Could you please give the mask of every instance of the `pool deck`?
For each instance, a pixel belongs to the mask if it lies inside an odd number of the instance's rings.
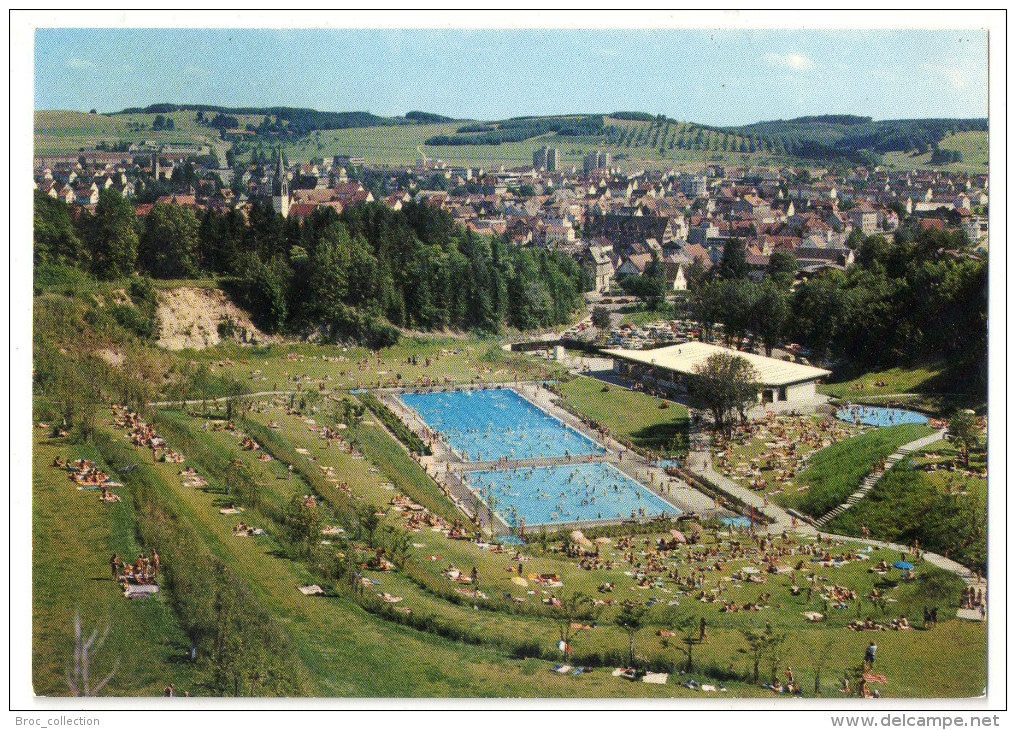
[[[704,517],[729,517],[737,514],[717,506],[714,500],[681,480],[667,475],[663,469],[630,450],[612,437],[592,431],[576,417],[556,404],[557,396],[534,382],[514,382],[501,385],[606,450],[602,453],[515,460],[467,461],[413,411],[405,406],[397,396],[404,392],[415,392],[481,389],[477,387],[455,388],[450,387],[386,389],[377,392],[378,397],[390,408],[426,443],[430,444],[433,455],[421,457],[420,462],[431,476],[442,485],[463,512],[473,519],[477,510],[492,532],[507,531],[507,525],[499,514],[492,521],[485,506],[476,507],[477,499],[462,477],[463,472],[602,462],[611,464],[638,483],[684,513],[696,513]],[[575,522],[560,522],[546,523],[558,529],[630,522],[630,519],[606,519]],[[654,521],[648,517],[638,520],[646,523]]]

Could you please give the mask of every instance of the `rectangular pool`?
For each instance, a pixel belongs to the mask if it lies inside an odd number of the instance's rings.
[[[539,408],[512,390],[506,388],[464,391],[405,393],[398,396],[404,405],[413,410],[454,449],[468,461],[492,461],[503,457],[514,460],[600,453],[605,450],[585,436]]]
[[[523,518],[527,526],[560,523],[624,519],[631,518],[634,511],[636,517],[675,516],[682,512],[610,464],[598,462],[583,464],[468,472],[464,475],[471,489],[486,505],[488,494],[495,498],[494,510],[512,527]]]

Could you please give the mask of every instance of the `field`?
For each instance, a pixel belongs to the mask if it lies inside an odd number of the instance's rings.
[[[987,172],[988,160],[988,133],[983,131],[967,131],[949,135],[938,144],[942,149],[959,150],[962,155],[962,162],[956,163],[931,165],[932,152],[928,152],[922,155],[899,153],[887,153],[884,157],[887,166],[904,169],[913,169],[923,167],[974,174]]]
[[[427,145],[422,148],[428,158],[442,160],[451,165],[467,165],[491,169],[502,165],[507,168],[531,165],[533,152],[546,145],[560,149],[562,166],[581,168],[584,154],[599,150],[610,152],[613,158],[612,164],[623,169],[666,168],[685,165],[695,168],[700,167],[705,153],[710,162],[733,164],[753,164],[778,163],[785,158],[761,153],[748,155],[723,149],[724,140],[730,146],[741,139],[724,133],[703,130],[703,150],[667,146],[670,139],[697,133],[697,128],[684,123],[670,124],[658,129],[649,122],[624,120],[607,117],[604,124],[616,127],[632,138],[620,143],[612,143],[602,136],[562,136],[550,133],[522,141],[495,145]],[[414,127],[380,127],[317,132],[287,147],[287,153],[292,160],[307,160],[312,157],[342,154],[366,156],[368,164],[404,165],[413,163],[419,156],[418,146],[432,136],[454,134],[464,121]],[[651,144],[655,138],[657,146]]]
[[[422,150],[429,159],[440,159],[450,164],[485,168],[531,166],[533,152],[546,144],[560,149],[562,166],[582,169],[582,156],[596,150],[611,152],[614,166],[627,170],[683,168],[698,169],[704,161],[728,165],[799,165],[820,167],[824,164],[759,149],[749,152],[749,138],[736,133],[709,129],[687,122],[662,122],[621,119],[609,116],[604,117],[604,133],[596,136],[566,136],[550,133],[518,142],[495,145],[423,145],[426,140],[437,135],[453,135],[466,121],[330,130],[318,130],[283,145],[287,157],[293,163],[337,155],[364,156],[369,165],[409,166],[416,163]],[[195,123],[195,112],[175,112],[163,115],[174,120],[175,130],[154,132],[151,127],[156,114],[95,115],[63,110],[44,110],[35,113],[35,153],[72,153],[105,142],[150,140],[163,143],[208,143],[217,138],[217,130]],[[921,155],[887,153],[884,160],[889,167],[915,168],[926,167],[975,173],[987,170],[987,133],[972,131],[950,135],[939,144],[944,149],[958,149],[963,155],[963,162],[944,165],[930,165],[931,152]],[[242,126],[260,124],[264,115],[235,115]],[[252,141],[243,143],[240,156],[252,145],[269,149],[274,145]]]
[[[939,363],[919,367],[903,368],[895,368],[865,374],[848,380],[818,385],[817,390],[823,394],[846,400],[884,396],[892,397],[900,394],[919,393],[926,387],[928,383],[943,372],[944,365]],[[875,383],[885,383],[879,386]]]
[[[111,577],[108,562],[114,551],[121,556],[134,555],[140,550],[134,531],[134,508],[129,494],[123,494],[124,501],[114,505],[101,505],[96,492],[78,491],[63,471],[50,466],[54,457],[99,459],[94,447],[68,444],[65,439],[48,439],[42,429],[33,429],[33,536],[32,559],[33,643],[32,674],[34,691],[40,695],[66,695],[69,691],[63,673],[71,664],[74,649],[73,617],[78,610],[86,637],[92,630],[111,631],[104,647],[95,654],[96,664],[92,667],[93,685],[117,665],[117,671],[103,694],[119,695],[158,695],[169,681],[183,682],[190,672],[181,660],[189,644],[167,603],[161,598],[132,602],[123,599]]]
[[[105,141],[111,145],[119,141],[142,142],[148,140],[162,144],[210,144],[218,137],[217,130],[194,122],[195,112],[176,112],[163,115],[174,120],[174,130],[152,131],[152,124],[157,114],[126,114],[108,115],[59,110],[35,111],[35,154],[65,154],[77,152],[82,148],[91,151],[100,142]],[[241,124],[260,122],[261,117],[240,117]]]
[[[658,452],[662,449],[667,455],[679,455],[687,452],[688,426],[688,411],[684,406],[638,392],[606,384],[594,378],[578,377],[560,385],[564,405],[604,426],[615,438],[651,452]],[[668,408],[660,408],[665,403]]]
[[[497,344],[470,337],[406,337],[397,345],[377,351],[362,347],[289,344],[252,348],[229,343],[201,350],[181,350],[183,357],[206,366],[211,372],[241,384],[246,393],[285,390],[308,391],[403,385],[433,381],[440,383],[495,383],[550,378],[562,372],[559,365],[503,351]]]

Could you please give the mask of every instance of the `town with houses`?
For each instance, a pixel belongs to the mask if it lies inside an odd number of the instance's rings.
[[[846,241],[854,229],[869,235],[896,230],[902,215],[918,215],[920,227],[961,227],[975,248],[987,245],[988,175],[926,170],[851,169],[843,175],[822,169],[705,164],[690,170],[623,170],[613,166],[609,151],[586,154],[582,169],[562,166],[559,149],[544,147],[534,152],[532,166],[490,169],[455,166],[422,155],[412,167],[372,167],[365,157],[337,156],[291,165],[277,152],[272,164],[239,166],[235,169],[204,166],[210,147],[165,147],[146,155],[141,144],[136,151],[36,156],[33,187],[79,211],[93,211],[102,189],[114,187],[126,198],[137,200],[137,193],[158,180],[171,191],[134,208],[143,218],[155,203],[172,203],[196,210],[246,211],[257,202],[270,203],[282,216],[302,220],[318,206],[338,211],[376,202],[397,210],[414,199],[446,211],[477,234],[503,236],[516,245],[561,249],[595,270],[595,292],[608,292],[612,281],[643,272],[655,255],[666,265],[668,286],[677,291],[687,288],[687,273],[697,260],[704,269],[718,262],[729,238],[743,240],[752,277],[760,281],[773,253],[783,251],[795,255],[801,275],[850,266],[854,256]],[[383,185],[377,196],[357,179],[368,168],[379,174]]]

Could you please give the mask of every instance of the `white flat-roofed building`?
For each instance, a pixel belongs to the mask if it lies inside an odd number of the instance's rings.
[[[752,353],[744,352],[696,341],[651,350],[606,350],[607,354],[614,358],[614,371],[623,376],[639,380],[653,379],[661,386],[686,391],[689,380],[697,375],[696,371],[714,354],[723,353],[742,357],[754,366],[759,375],[762,403],[799,403],[803,405],[814,402],[816,395],[816,381],[831,374],[829,370]]]

